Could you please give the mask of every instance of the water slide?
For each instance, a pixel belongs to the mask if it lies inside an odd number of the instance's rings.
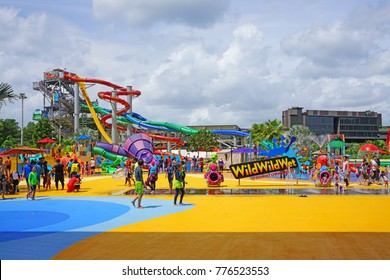
[[[100,92],[98,94],[99,98],[112,102],[116,102],[124,106],[117,113],[117,120],[121,122],[130,122],[144,128],[175,132],[180,132],[189,135],[197,134],[198,130],[185,126],[166,122],[152,121],[148,120],[140,115],[136,113],[129,114],[130,104],[119,96],[126,96],[130,95],[134,96],[138,96],[142,93],[137,90],[131,90],[103,80],[91,78],[82,78],[74,74],[68,72],[64,72],[64,79],[70,80],[78,83],[82,92],[86,105],[91,114],[94,121],[99,131],[108,143],[112,143],[112,139],[105,131],[101,123],[103,123],[106,127],[111,128],[111,124],[106,121],[112,117],[112,111],[101,107],[95,106],[91,102],[87,93],[85,83],[92,83],[104,85],[113,88],[116,92],[116,97],[112,95],[112,91]],[[243,137],[249,137],[250,133],[241,131],[231,130],[211,130],[210,133],[221,135],[233,135]],[[181,141],[176,138],[164,136],[153,135],[155,139],[175,142],[179,144]],[[119,125],[117,126],[118,130],[126,130],[126,128]],[[96,111],[104,116],[99,120]]]
[[[121,122],[129,122],[143,128],[148,129],[152,129],[165,131],[170,132],[181,132],[185,134],[192,135],[197,134],[198,130],[185,126],[166,122],[151,121],[145,118],[138,113],[132,112],[132,114],[127,113],[123,113],[121,116],[117,116],[117,120]],[[232,130],[210,130],[211,134],[224,135],[233,135],[243,137],[249,137],[251,133],[242,131]],[[100,114],[104,115],[107,114],[111,114],[111,110],[101,107],[94,105],[94,110]],[[85,104],[81,106],[90,109]]]
[[[113,88],[116,92],[117,96],[125,96],[130,95],[134,96],[138,96],[142,93],[137,90],[130,90],[109,82],[103,80],[88,78],[82,78],[74,74],[64,72],[64,79],[70,80],[78,83],[82,92],[83,96],[90,111],[93,119],[99,131],[108,143],[112,143],[112,140],[105,131],[100,122],[93,107],[93,105],[89,98],[87,93],[85,84],[86,82],[91,83],[104,85]],[[122,98],[112,96],[112,92],[108,91],[106,92],[99,92],[98,94],[99,98],[122,104],[125,107],[116,113],[120,115],[130,109],[130,104]],[[112,112],[110,114],[103,116],[101,120],[106,126],[110,127],[110,124],[107,123],[107,119],[112,118]]]

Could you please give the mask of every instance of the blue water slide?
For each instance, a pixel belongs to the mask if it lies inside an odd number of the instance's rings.
[[[174,132],[174,130],[167,128],[168,127],[154,125],[147,123],[145,123],[146,119],[142,118],[143,119],[139,119],[136,117],[132,117],[135,116],[141,116],[132,112],[132,115],[126,113],[121,115],[124,117],[133,124],[139,125],[141,127],[149,129],[161,130],[165,131]]]
[[[213,134],[222,135],[233,135],[243,137],[249,137],[251,133],[242,131],[234,130],[211,130],[209,131]]]

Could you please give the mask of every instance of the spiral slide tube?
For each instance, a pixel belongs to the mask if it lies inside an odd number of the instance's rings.
[[[138,96],[142,93],[137,90],[129,90],[125,88],[120,86],[103,80],[88,78],[82,78],[74,74],[64,72],[64,79],[66,79],[79,83],[81,89],[85,100],[87,105],[96,124],[100,132],[103,136],[107,142],[112,143],[112,140],[105,131],[103,127],[102,127],[91,102],[86,92],[85,82],[104,85],[113,88],[116,92],[117,96],[125,96],[130,95],[134,96]],[[98,93],[99,98],[122,104],[125,107],[116,113],[120,115],[129,110],[131,105],[126,101],[118,97],[113,97],[111,92],[102,92]],[[110,114],[103,116],[101,120],[106,127],[111,127],[111,124],[107,123],[107,119],[112,118],[112,112]],[[118,129],[123,129],[122,127],[118,127]]]

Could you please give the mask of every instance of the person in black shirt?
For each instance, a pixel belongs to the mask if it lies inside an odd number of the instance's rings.
[[[59,161],[61,160],[57,159],[52,171],[54,173],[55,177],[55,184],[57,191],[58,189],[58,182],[61,182],[62,188],[63,191],[64,187],[64,165]]]

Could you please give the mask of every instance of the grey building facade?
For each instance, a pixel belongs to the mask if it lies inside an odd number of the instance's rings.
[[[346,142],[362,142],[368,140],[382,139],[382,133],[380,133],[380,128],[382,125],[382,115],[379,113],[367,110],[368,111],[341,111],[319,110],[309,110],[303,111],[303,107],[293,107],[282,112],[282,123],[287,129],[295,125],[302,125],[307,127],[317,135],[334,134],[344,134]]]

